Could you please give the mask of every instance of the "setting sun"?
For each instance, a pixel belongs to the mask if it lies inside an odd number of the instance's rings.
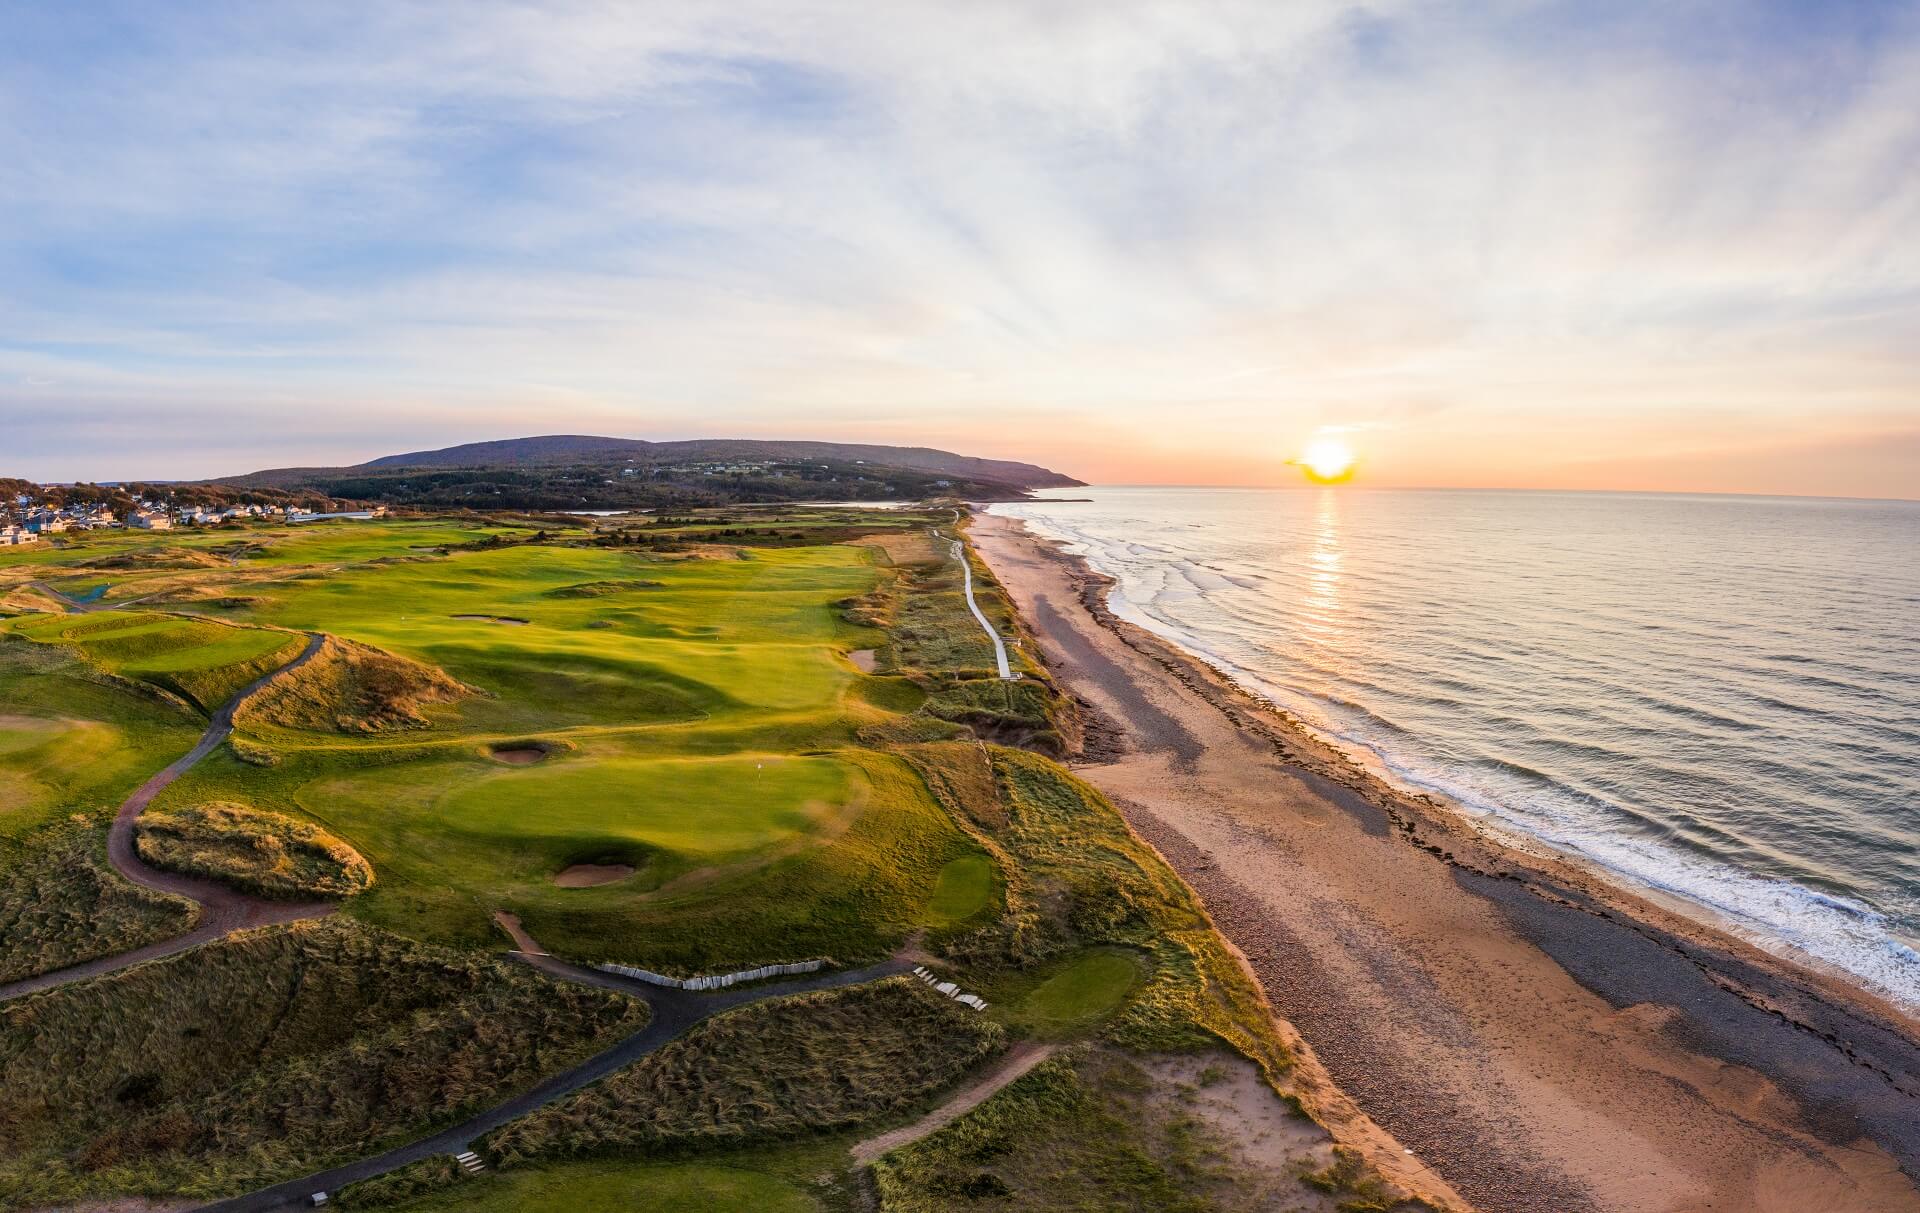
[[[1353,451],[1345,442],[1335,438],[1319,437],[1309,442],[1296,462],[1311,480],[1320,483],[1335,483],[1347,479],[1354,469],[1355,459]]]

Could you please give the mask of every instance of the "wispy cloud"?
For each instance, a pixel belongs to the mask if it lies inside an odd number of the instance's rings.
[[[46,475],[234,470],[161,416],[197,409],[270,461],[380,453],[398,444],[593,426],[623,432],[888,433],[1046,459],[1091,476],[1143,479],[1179,430],[1169,479],[1272,474],[1316,426],[1365,426],[1371,474],[1408,481],[1499,482],[1565,448],[1626,461],[1732,417],[1789,444],[1916,427],[1920,394],[1920,22],[1911,6],[1433,4],[1338,4],[415,4],[354,6],[0,7],[0,369],[0,413],[40,418],[7,443],[11,468]],[[1873,461],[1878,492],[1920,469]]]

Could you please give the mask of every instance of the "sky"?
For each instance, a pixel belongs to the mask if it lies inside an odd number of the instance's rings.
[[[1128,3],[487,3],[0,2],[0,474],[48,479],[212,476],[528,434],[785,437],[922,444],[1040,463],[1096,483],[1298,484],[1290,459],[1318,434],[1351,444],[1362,484],[1645,489],[1920,497],[1920,5],[1909,3]]]

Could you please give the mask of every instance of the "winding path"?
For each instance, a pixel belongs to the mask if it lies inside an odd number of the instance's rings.
[[[974,595],[970,561],[967,556],[963,539],[956,538],[951,541],[953,558],[959,562],[963,573],[963,586],[964,596],[970,612],[985,632],[993,645],[997,666],[998,677],[1005,681],[1016,680],[1018,676],[1012,672],[1004,642],[978,605]],[[958,529],[959,513],[955,511],[956,533]]]
[[[1017,1044],[1004,1055],[994,1069],[915,1122],[859,1142],[850,1149],[856,1164],[865,1166],[892,1151],[929,1135],[950,1124],[1029,1072],[1058,1051],[1057,1044],[1028,1041]]]
[[[196,746],[138,787],[120,806],[109,833],[108,854],[112,866],[122,877],[142,887],[187,898],[197,903],[201,912],[194,930],[169,939],[0,986],[0,1002],[112,972],[149,960],[170,955],[210,942],[238,929],[321,917],[334,911],[337,902],[286,902],[255,897],[208,880],[162,871],[141,861],[134,843],[134,824],[156,795],[219,746],[232,733],[234,713],[248,698],[274,680],[299,668],[314,657],[324,642],[324,636],[313,632],[301,653],[286,664],[251,682],[215,712]]]
[[[647,1025],[587,1061],[549,1078],[524,1093],[439,1132],[373,1156],[202,1207],[199,1213],[258,1213],[304,1206],[314,1192],[334,1193],[342,1186],[378,1176],[434,1155],[452,1155],[469,1149],[476,1139],[551,1102],[609,1076],[674,1039],[714,1014],[763,999],[859,984],[910,971],[913,960],[904,954],[862,969],[818,974],[790,981],[700,993],[657,987],[607,972],[574,965],[538,950],[515,950],[507,955],[556,979],[608,989],[640,998],[651,1010]],[[538,947],[515,923],[510,932],[522,946]]]

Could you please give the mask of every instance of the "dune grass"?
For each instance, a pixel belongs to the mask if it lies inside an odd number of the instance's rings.
[[[846,1128],[923,1104],[1002,1047],[1006,1035],[998,1025],[904,977],[881,982],[760,1002],[723,1014],[612,1077],[488,1135],[483,1148],[505,1163],[614,1150],[731,1147]]]
[[[329,633],[329,655],[244,711],[235,737],[159,797],[152,819],[227,800],[327,831],[366,857],[380,879],[347,900],[337,923],[228,941],[200,970],[155,965],[65,992],[40,1060],[47,1074],[23,1087],[30,1115],[0,1118],[0,1183],[49,1201],[92,1192],[213,1192],[362,1150],[398,1125],[429,1122],[527,1081],[629,1020],[608,1005],[560,998],[525,974],[437,949],[501,947],[491,913],[507,909],[556,954],[697,974],[821,956],[846,965],[888,954],[914,934],[994,1010],[980,1015],[904,980],[760,1004],[712,1020],[631,1068],[495,1134],[488,1147],[521,1169],[480,1180],[421,1172],[428,1196],[401,1179],[365,1194],[430,1207],[516,1207],[545,1198],[572,1207],[737,1181],[744,1201],[799,1195],[789,1173],[742,1160],[732,1181],[707,1169],[715,1154],[836,1141],[925,1108],[1016,1033],[1150,1051],[1235,1046],[1273,1074],[1287,1064],[1251,986],[1186,888],[1096,792],[1048,759],[967,736],[1058,750],[1072,734],[1071,709],[1020,649],[1021,682],[990,679],[990,648],[959,595],[959,568],[922,516],[872,520],[814,507],[621,525],[686,540],[646,548],[583,529],[543,542],[525,525],[410,520],[179,537],[84,544],[89,569],[40,568],[128,600],[157,585],[191,617],[138,609],[0,622],[20,639],[0,644],[0,777],[32,792],[23,830],[44,828],[71,794],[103,800],[186,747],[219,683],[277,655],[262,639]],[[74,711],[6,724],[9,678],[23,688],[83,687]],[[184,1041],[152,1036],[165,1020],[212,1035],[216,1014],[231,1018],[202,1075],[186,1073]],[[557,871],[593,861],[633,864],[633,877],[596,888],[557,888]],[[896,1172],[891,1199],[942,1197],[952,1171]],[[976,568],[982,607],[1013,640],[1017,624],[992,579]],[[116,773],[82,777],[49,757],[91,746]],[[27,1074],[25,1044],[8,1055],[0,1019],[0,1078]],[[507,744],[544,750],[537,764],[511,767],[492,756]],[[878,649],[881,674],[863,675],[844,654]],[[116,1014],[140,1028],[109,1040],[104,1025]],[[11,676],[13,649],[43,664]],[[403,1092],[376,1109],[366,1092]],[[159,1060],[131,1072],[132,1050]]]
[[[295,899],[351,896],[369,887],[375,879],[371,866],[348,844],[310,823],[233,804],[215,803],[184,808],[162,815],[144,814],[136,824],[136,846],[140,857],[157,868],[208,878],[260,897]]]
[[[1228,1140],[1221,1127],[1188,1109],[1195,1092],[1170,1084],[1116,1051],[1081,1047],[1050,1059],[961,1120],[878,1161],[874,1170],[880,1213],[953,1213],[1033,1209],[1100,1210],[1104,1213],[1268,1213],[1273,1210],[1328,1211],[1334,1204],[1290,1173],[1295,1160],[1272,1142],[1253,1146]],[[1247,1167],[1235,1157],[1262,1153],[1263,1168]]]
[[[274,681],[244,703],[236,719],[257,728],[348,733],[367,733],[429,727],[432,722],[426,713],[433,705],[448,704],[478,693],[435,668],[368,646],[328,636],[312,659],[286,677]]]
[[[171,958],[0,1006],[0,1086],[8,1095],[0,1120],[0,1205],[47,1204],[106,1194],[213,1196],[292,1175],[365,1152],[375,1144],[484,1107],[645,1022],[645,1007],[619,995],[546,980],[527,968],[423,948],[341,920],[246,932]]]
[[[588,1161],[532,1166],[468,1177],[444,1157],[424,1165],[437,1173],[418,1177],[409,1200],[409,1185],[377,1180],[351,1187],[343,1195],[341,1207],[425,1213],[517,1213],[527,1210],[566,1210],[570,1213],[819,1213],[822,1204],[797,1184],[760,1171],[691,1162]]]
[[[105,830],[72,823],[63,823],[36,833],[26,843],[0,840],[0,983],[31,977],[173,937],[191,929],[198,918],[198,907],[185,899],[151,891],[122,880],[105,864]]]

